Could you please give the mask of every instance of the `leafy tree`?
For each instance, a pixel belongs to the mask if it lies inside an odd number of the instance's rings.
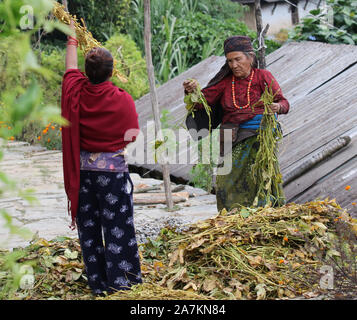
[[[146,63],[137,45],[129,36],[122,34],[115,34],[104,43],[105,46],[119,62],[119,69],[121,73],[125,75],[128,79],[128,83],[121,83],[117,78],[113,77],[111,80],[115,84],[128,92],[132,96],[134,100],[138,99],[149,91],[149,88],[147,74]]]

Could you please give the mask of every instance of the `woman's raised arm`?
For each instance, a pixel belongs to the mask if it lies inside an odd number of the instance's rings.
[[[74,35],[68,37],[67,47],[66,56],[66,64],[65,62],[66,71],[69,69],[78,69],[78,61],[77,52],[78,42],[76,38],[75,27],[73,21],[71,20],[70,28],[73,30]]]

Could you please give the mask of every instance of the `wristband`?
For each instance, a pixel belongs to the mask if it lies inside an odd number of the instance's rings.
[[[78,42],[76,42],[72,40],[71,40],[67,42],[67,46],[72,45],[76,47],[78,47]]]
[[[76,38],[69,36],[67,38],[68,40],[67,45],[70,44],[75,44],[78,48],[78,40]]]
[[[71,36],[67,36],[67,40],[72,40],[77,41],[77,39],[76,38]]]

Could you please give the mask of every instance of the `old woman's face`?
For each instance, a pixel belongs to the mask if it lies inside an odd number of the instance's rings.
[[[226,58],[229,66],[233,73],[235,77],[240,78],[244,78],[250,75],[253,58],[254,57],[248,56],[244,53],[240,51],[234,51],[226,54]]]

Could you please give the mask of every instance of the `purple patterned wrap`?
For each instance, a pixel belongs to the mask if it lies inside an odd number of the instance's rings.
[[[128,165],[125,159],[124,155],[124,151],[122,149],[112,153],[110,152],[92,153],[81,149],[80,156],[80,170],[96,171],[115,172],[128,172]]]

